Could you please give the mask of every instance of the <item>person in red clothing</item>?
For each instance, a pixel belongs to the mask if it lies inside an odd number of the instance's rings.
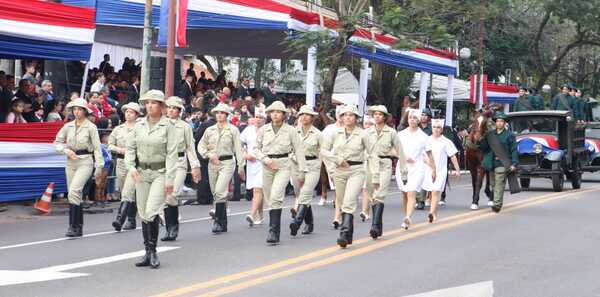
[[[116,109],[112,107],[112,106],[108,101],[109,91],[107,88],[103,88],[100,94],[99,101],[99,107],[103,114],[103,117],[109,117],[112,113],[116,112]]]
[[[93,91],[90,95],[87,107],[91,110],[90,114],[94,116],[97,120],[98,119],[103,117],[103,113],[101,111],[99,107],[100,103],[100,97],[99,93]]]

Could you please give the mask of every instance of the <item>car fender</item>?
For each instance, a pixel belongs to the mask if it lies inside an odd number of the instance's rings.
[[[544,157],[544,159],[549,160],[547,161],[557,162],[561,160],[564,154],[563,151],[558,150],[547,153]]]

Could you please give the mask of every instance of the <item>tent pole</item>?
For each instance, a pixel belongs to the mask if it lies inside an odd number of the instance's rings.
[[[369,60],[367,59],[361,58],[361,62],[359,86],[359,93],[358,106],[359,114],[364,115],[365,113],[365,109],[367,101],[368,83],[368,72]]]
[[[152,0],[145,0],[144,27],[143,35],[142,54],[142,62],[140,82],[140,94],[146,93],[150,88],[150,81],[151,59],[152,33],[152,25],[151,21],[152,17]]]
[[[83,76],[82,83],[80,91],[80,98],[85,98],[85,92],[87,83],[89,67],[89,61],[84,63],[84,67],[85,67]]]
[[[445,121],[445,125],[451,127],[453,126],[453,112],[454,90],[454,75],[448,75],[447,92],[446,98],[447,100],[446,104]]]
[[[317,51],[315,46],[313,46],[308,49],[307,58],[307,65],[306,88],[306,104],[312,107],[316,107],[315,77],[316,75],[316,63],[317,65],[316,51]]]
[[[421,72],[420,80],[419,99],[419,108],[422,112],[426,107],[426,102],[427,94],[429,79],[429,73],[425,72]]]
[[[165,95],[168,97],[174,95],[174,75],[175,53],[175,44],[176,26],[175,28],[177,5],[177,0],[167,0],[170,1],[169,6],[168,29],[167,47],[166,64],[165,87]]]

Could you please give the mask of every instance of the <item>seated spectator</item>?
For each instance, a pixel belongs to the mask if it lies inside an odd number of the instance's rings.
[[[51,81],[49,80],[44,80],[41,85],[41,93],[44,98],[44,101],[47,102],[54,100],[53,85]]]
[[[128,94],[127,103],[132,102],[138,103],[139,98],[140,94],[140,80],[139,76],[134,76],[133,79],[132,83],[128,86]]]
[[[62,121],[61,110],[62,112],[62,102],[59,100],[53,100],[47,104],[46,107],[46,117],[45,121],[48,122]]]
[[[10,110],[11,100],[13,96],[12,92],[8,86],[8,83],[7,76],[3,74],[0,74],[0,122],[4,122],[4,120],[6,116]]]
[[[105,74],[103,73],[99,73],[96,80],[92,85],[90,89],[90,92],[99,92],[104,88],[106,80]]]
[[[8,123],[27,123],[23,115],[25,104],[22,100],[16,97],[12,100],[10,107],[10,111],[7,116],[5,122]]]
[[[91,114],[97,119],[99,119],[103,117],[103,113],[101,110],[100,97],[99,93],[95,92],[91,92],[88,102],[88,107],[93,111],[89,114]]]
[[[113,113],[117,110],[113,107],[119,105],[113,99],[109,97],[109,90],[106,88],[104,88],[99,95],[99,99],[98,103],[99,107],[103,114],[103,117],[108,117]]]

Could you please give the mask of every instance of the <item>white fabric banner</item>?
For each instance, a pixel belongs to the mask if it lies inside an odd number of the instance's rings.
[[[66,156],[57,153],[53,144],[49,143],[36,143],[10,142],[0,141],[0,168],[64,168],[66,165]]]

